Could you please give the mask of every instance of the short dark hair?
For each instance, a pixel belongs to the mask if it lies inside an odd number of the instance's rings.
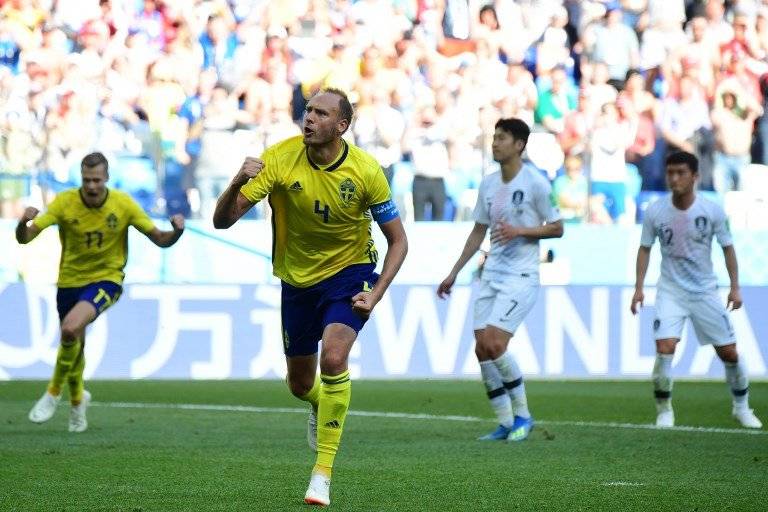
[[[625,77],[625,81],[627,81],[632,77],[636,75],[643,77],[643,74],[641,70],[636,68],[630,68],[626,73]]]
[[[339,115],[341,119],[347,120],[349,126],[351,125],[354,112],[350,101],[347,95],[343,90],[337,88],[329,87],[321,90],[320,92],[335,95],[339,97]]]
[[[490,12],[492,13],[494,18],[497,23],[499,22],[497,12],[494,6],[490,4],[485,4],[479,11],[479,17],[480,19],[485,12]]]
[[[92,152],[84,157],[81,162],[81,170],[85,168],[92,168],[97,166],[103,164],[106,172],[108,173],[109,166],[107,158],[100,152]]]
[[[694,154],[683,151],[677,151],[668,156],[665,161],[665,166],[682,164],[688,166],[693,173],[698,173],[699,163],[698,158]]]
[[[495,125],[495,129],[500,129],[512,135],[514,139],[523,141],[526,146],[531,131],[528,125],[520,119],[516,118],[502,118],[497,121]]]

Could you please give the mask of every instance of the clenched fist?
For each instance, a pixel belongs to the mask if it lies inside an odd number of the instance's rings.
[[[21,221],[25,223],[33,219],[38,215],[39,211],[37,208],[33,207],[27,207],[24,211],[22,216]]]
[[[184,230],[185,224],[185,220],[182,214],[176,214],[169,218],[174,231],[179,232]]]
[[[246,157],[236,176],[236,181],[244,183],[251,179],[256,177],[264,168],[264,163],[261,159],[253,157]]]

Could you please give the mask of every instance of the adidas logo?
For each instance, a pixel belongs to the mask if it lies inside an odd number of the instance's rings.
[[[298,191],[302,191],[303,189],[299,181],[295,181],[289,188],[289,190]]]
[[[338,421],[337,420],[333,420],[328,422],[323,426],[330,428],[340,428],[340,425]]]

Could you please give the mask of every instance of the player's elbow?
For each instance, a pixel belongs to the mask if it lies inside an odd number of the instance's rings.
[[[234,221],[226,216],[217,212],[213,217],[213,224],[215,229],[227,229],[233,225]]]
[[[25,230],[17,230],[15,234],[15,236],[16,240],[19,244],[24,245],[30,242],[34,237],[30,236],[30,234]]]

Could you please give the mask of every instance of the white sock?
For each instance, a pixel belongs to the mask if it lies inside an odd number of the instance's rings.
[[[672,362],[674,355],[657,353],[653,371],[654,394],[656,401],[657,412],[667,411],[672,409],[671,402],[671,394],[673,385],[673,381],[671,373]]]
[[[511,401],[503,386],[501,375],[492,361],[480,361],[481,375],[493,410],[500,424],[508,428],[512,426],[513,422],[512,405]]]
[[[531,415],[528,409],[524,383],[522,373],[513,355],[506,351],[502,356],[493,361],[500,375],[505,389],[510,397],[514,414],[524,418],[530,418]]]
[[[733,399],[733,405],[734,409],[748,409],[748,392],[749,384],[747,375],[742,365],[739,362],[735,363],[725,363],[726,380],[730,387]]]

